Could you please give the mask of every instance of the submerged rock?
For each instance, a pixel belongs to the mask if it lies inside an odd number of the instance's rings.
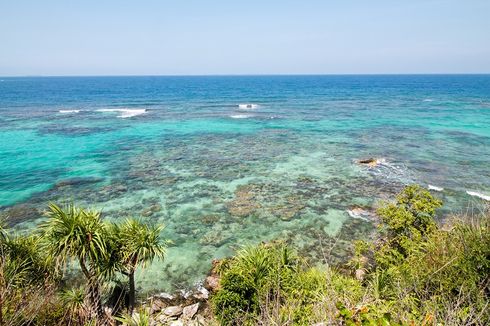
[[[144,209],[141,213],[142,216],[147,217],[151,216],[155,213],[161,211],[162,207],[160,204],[154,204],[149,207]]]
[[[24,204],[20,204],[18,205],[12,206],[0,212],[0,218],[5,220],[10,225],[14,225],[25,221],[29,221],[34,220],[42,216],[42,212],[38,209],[30,205]]]
[[[228,211],[231,215],[235,216],[244,217],[252,214],[260,208],[262,208],[256,197],[256,193],[257,189],[252,185],[239,186],[235,192],[235,198],[227,204]]]
[[[100,177],[76,177],[74,178],[64,179],[57,182],[54,187],[59,188],[69,186],[77,186],[96,183],[102,182],[104,179]]]
[[[347,212],[351,218],[360,219],[366,221],[375,221],[377,218],[375,211],[356,206],[355,206],[347,210]]]

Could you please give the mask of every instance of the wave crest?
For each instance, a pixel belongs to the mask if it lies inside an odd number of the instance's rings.
[[[228,116],[233,119],[245,119],[253,117],[253,115],[249,114],[237,114],[233,115]]]
[[[466,191],[467,194],[471,196],[477,197],[484,200],[489,201],[490,201],[490,196],[482,194],[477,192],[471,191]]]
[[[59,110],[59,113],[66,114],[74,113],[78,113],[81,111],[79,110],[74,109],[70,110]]]
[[[119,112],[118,118],[128,118],[133,117],[144,114],[147,112],[147,109],[100,109],[95,111],[100,112]]]

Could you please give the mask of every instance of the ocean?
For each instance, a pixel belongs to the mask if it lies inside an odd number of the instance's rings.
[[[42,219],[42,213],[49,202],[73,203],[101,210],[106,219],[115,221],[137,216],[148,222],[166,224],[162,236],[172,241],[165,261],[156,262],[139,273],[137,277],[141,292],[188,288],[202,280],[211,266],[212,259],[226,257],[240,246],[277,239],[290,243],[314,262],[343,260],[348,254],[350,240],[369,237],[373,230],[373,210],[383,201],[390,200],[404,185],[416,183],[428,188],[446,203],[439,216],[478,211],[490,201],[490,75],[348,75],[340,76],[78,77],[0,77],[0,215],[8,216],[10,225],[20,230],[32,230]],[[378,164],[372,168],[356,161],[374,157]]]

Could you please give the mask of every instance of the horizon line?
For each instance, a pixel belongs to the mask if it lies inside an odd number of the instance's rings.
[[[79,75],[75,74],[71,75],[0,75],[0,78],[59,78],[82,77],[264,77],[285,76],[283,77],[292,76],[430,76],[437,75],[441,76],[456,75],[490,75],[490,72],[480,72],[476,73],[466,72],[445,72],[443,73],[291,73],[293,74],[288,73],[242,74],[109,74],[105,75],[101,74],[95,74]]]

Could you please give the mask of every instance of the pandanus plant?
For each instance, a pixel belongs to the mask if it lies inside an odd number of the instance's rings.
[[[78,208],[73,205],[68,205],[62,208],[54,204],[50,204],[46,213],[48,219],[42,227],[45,232],[45,240],[51,255],[56,258],[58,267],[65,267],[69,262],[73,261],[77,262],[87,282],[87,294],[88,304],[99,321],[105,320],[100,291],[100,281],[102,273],[101,266],[105,266],[109,256],[108,249],[108,232],[107,227],[101,220],[100,212]]]
[[[138,267],[144,267],[151,263],[156,258],[163,259],[166,252],[166,242],[162,239],[160,234],[163,226],[158,226],[146,224],[139,220],[133,219],[128,219],[121,224],[113,224],[111,233],[117,256],[118,268],[121,273],[128,277],[129,283],[129,314],[132,315],[135,305],[136,290],[135,289],[135,272]]]

